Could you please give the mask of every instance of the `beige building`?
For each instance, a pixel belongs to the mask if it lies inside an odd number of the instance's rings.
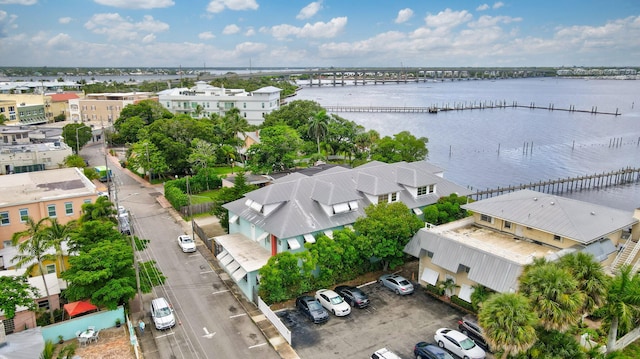
[[[119,117],[120,113],[124,107],[130,104],[135,104],[142,100],[151,99],[155,99],[151,93],[143,92],[131,92],[127,93],[110,93],[88,94],[83,98],[69,99],[69,115],[68,120],[75,122],[92,123],[96,125],[108,127],[114,123]]]
[[[518,288],[518,279],[524,267],[536,258],[545,258],[551,261],[569,253],[580,251],[592,254],[607,270],[613,271],[635,252],[627,262],[637,267],[640,263],[637,257],[638,239],[640,235],[639,214],[610,208],[594,204],[528,190],[523,190],[467,204],[461,207],[473,212],[473,216],[439,226],[428,226],[420,230],[405,248],[405,252],[419,258],[420,285],[438,285],[450,278],[457,286],[452,294],[469,302],[475,285],[481,285],[497,292],[515,292]]]
[[[31,143],[31,135],[35,134],[37,138],[43,133],[34,133],[32,128],[28,127],[10,126],[0,128],[0,174],[4,175],[7,174],[56,169],[60,167],[64,162],[64,158],[72,154],[72,149],[63,142],[59,141],[39,143]]]
[[[19,94],[0,94],[0,114],[4,114],[8,121],[4,124],[10,125],[27,124],[39,124],[53,122],[54,115],[51,109],[52,100],[50,95],[36,94],[28,93],[30,94],[21,93]]]
[[[53,118],[62,114],[65,115],[65,119],[68,120],[70,119],[69,106],[69,100],[73,100],[81,98],[81,96],[85,96],[81,93],[69,92],[60,93],[50,94],[51,99],[50,108]]]
[[[9,268],[11,263],[6,263],[2,251],[5,247],[10,245],[13,233],[26,229],[25,220],[28,216],[37,221],[46,217],[57,218],[60,223],[64,224],[71,220],[80,219],[82,204],[94,202],[98,195],[95,185],[77,168],[64,168],[59,169],[0,176],[0,268]]]

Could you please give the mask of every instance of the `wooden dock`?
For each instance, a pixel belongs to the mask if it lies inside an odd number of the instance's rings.
[[[640,182],[640,168],[629,168],[589,175],[565,178],[561,178],[554,180],[541,181],[533,183],[510,186],[484,190],[478,190],[474,193],[468,196],[475,200],[483,199],[516,191],[526,189],[552,194],[560,194],[566,192],[571,192],[592,189],[603,188],[632,183]]]
[[[552,104],[545,106],[540,106],[533,103],[526,105],[522,105],[515,102],[508,104],[504,101],[486,101],[484,102],[469,102],[449,104],[435,105],[425,107],[415,106],[343,106],[339,105],[333,106],[322,106],[329,112],[361,112],[384,113],[427,113],[436,114],[439,112],[473,110],[498,109],[515,108],[537,110],[559,111],[583,113],[587,113],[597,115],[610,115],[617,116],[622,115],[617,108],[615,112],[598,111],[597,105],[588,110],[582,109],[577,109],[572,105],[567,108],[557,108]]]

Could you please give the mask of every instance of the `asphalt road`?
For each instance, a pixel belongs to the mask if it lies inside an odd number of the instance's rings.
[[[200,253],[182,253],[177,244],[177,236],[184,233],[182,228],[155,199],[160,193],[158,188],[145,187],[127,175],[121,168],[110,161],[108,166],[112,169],[117,190],[118,204],[125,207],[130,213],[133,225],[134,234],[141,238],[151,240],[146,251],[136,253],[138,261],[155,260],[159,269],[167,279],[164,285],[154,288],[154,297],[164,296],[174,307],[177,323],[174,328],[163,331],[159,331],[154,328],[150,317],[146,316],[147,330],[152,330],[160,358],[280,358],[232,294],[228,291],[219,277]],[[105,157],[100,143],[82,148],[81,154],[92,166],[105,165]],[[149,304],[144,303],[145,312],[149,313]],[[141,276],[154,274],[141,272]],[[115,202],[115,195],[110,198]]]

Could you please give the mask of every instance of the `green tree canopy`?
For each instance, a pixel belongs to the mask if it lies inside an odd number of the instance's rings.
[[[173,117],[173,114],[161,105],[158,101],[147,99],[138,102],[134,104],[130,104],[124,107],[120,113],[119,117],[114,124],[115,129],[119,131],[122,124],[131,118],[136,117],[142,120],[145,125],[148,125],[159,119],[168,119]]]
[[[90,298],[95,305],[114,309],[119,305],[127,303],[136,293],[136,280],[131,246],[122,237],[113,241],[101,240],[86,251],[81,251],[77,256],[69,257],[70,268],[63,273],[62,277],[70,282],[69,286],[65,293],[66,297],[72,301]]]
[[[295,166],[294,160],[296,159],[301,144],[301,140],[298,132],[286,125],[280,125],[263,129],[260,134],[261,142],[255,144],[250,147],[247,153],[248,159],[248,168],[255,173],[268,173],[284,171]]]
[[[468,211],[465,210],[460,206],[472,201],[466,197],[453,193],[448,196],[439,198],[437,202],[424,208],[423,210],[425,222],[436,225],[447,223],[469,216]]]
[[[321,105],[314,101],[306,100],[297,100],[291,102],[277,110],[265,115],[265,119],[261,126],[263,129],[279,125],[286,125],[296,130],[300,133],[304,132],[307,127],[308,119],[312,117],[316,114],[325,110]]]
[[[259,293],[266,303],[273,303],[294,297],[311,289],[311,271],[315,265],[309,261],[302,260],[303,266],[298,265],[303,256],[309,257],[307,252],[295,254],[287,251],[279,253],[268,260],[267,264],[258,271],[261,278]]]
[[[423,160],[427,158],[428,152],[426,145],[429,140],[425,137],[417,138],[407,131],[403,131],[395,134],[393,138],[386,136],[373,144],[371,151],[371,159],[389,163],[401,162],[402,161],[411,162]]]
[[[74,154],[66,157],[65,157],[64,161],[64,165],[67,167],[72,167],[85,168],[86,166],[85,160],[80,156],[78,155]]]
[[[362,249],[366,255],[382,260],[384,271],[389,267],[393,269],[397,266],[402,264],[405,256],[403,249],[412,237],[424,224],[419,218],[414,215],[404,203],[400,202],[395,202],[391,203],[381,203],[377,205],[371,205],[364,209],[367,216],[358,218],[354,225],[355,230],[364,238],[362,243],[366,243]]]
[[[37,308],[35,300],[36,298],[40,298],[40,294],[37,289],[29,284],[25,276],[0,276],[0,310],[4,311],[4,316],[8,319],[15,318],[16,307],[25,307],[34,312]]]
[[[91,128],[83,124],[79,123],[72,123],[66,125],[63,127],[62,136],[65,143],[70,146],[75,154],[78,154],[78,150],[80,149],[91,140],[92,136],[92,132]]]
[[[109,199],[108,197],[102,196],[98,196],[95,202],[91,203],[86,203],[82,205],[82,214],[80,218],[80,222],[85,222],[97,220],[104,221],[109,221],[113,224],[117,224],[117,221],[115,217],[117,213],[113,203]]]
[[[595,309],[600,307],[604,304],[609,283],[609,278],[605,272],[600,262],[591,254],[583,252],[576,252],[561,257],[558,263],[561,267],[567,269],[578,282],[579,290],[585,294],[585,299],[582,311],[583,314],[587,314]]]
[[[603,306],[605,322],[609,325],[609,331],[607,341],[607,351],[610,352],[615,349],[615,344],[618,338],[618,331],[620,328],[627,332],[633,325],[634,321],[640,312],[640,273],[633,273],[631,266],[626,265],[621,267],[619,271],[609,284],[604,306]]]

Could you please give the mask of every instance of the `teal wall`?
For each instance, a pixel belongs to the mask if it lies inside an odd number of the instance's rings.
[[[62,335],[63,339],[66,340],[74,339],[76,331],[86,330],[90,326],[94,326],[97,330],[115,327],[116,318],[120,318],[121,323],[125,323],[124,308],[121,306],[116,309],[111,311],[101,311],[53,324],[42,328],[42,334],[45,341],[49,340],[55,343],[58,343],[58,336]]]

